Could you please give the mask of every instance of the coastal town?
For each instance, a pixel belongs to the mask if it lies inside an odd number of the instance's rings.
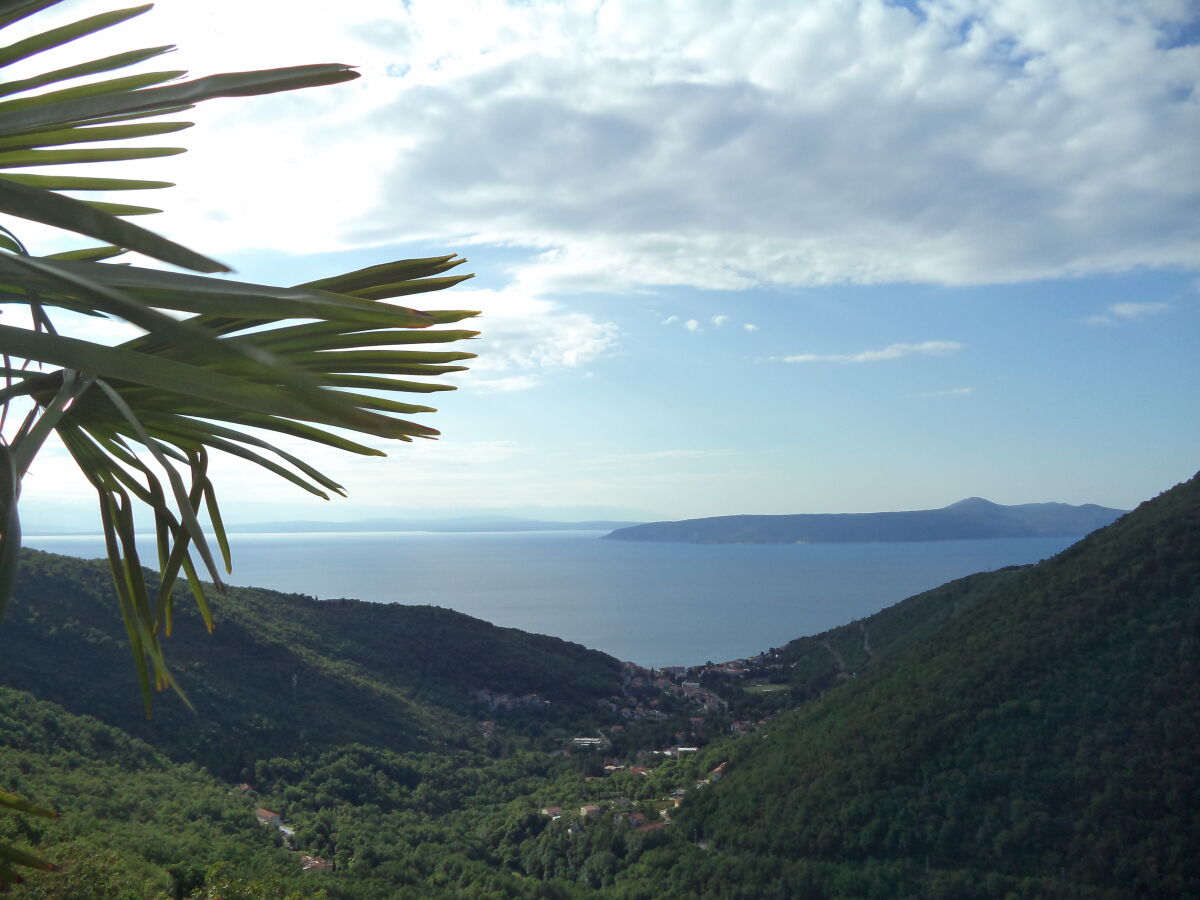
[[[761,690],[772,691],[767,679],[778,676],[784,667],[774,650],[756,656],[692,667],[645,668],[629,661],[622,663],[621,692],[595,701],[598,708],[619,719],[588,735],[580,735],[550,753],[580,759],[587,802],[562,801],[540,807],[540,814],[574,833],[581,833],[590,822],[609,815],[615,824],[646,832],[670,826],[672,812],[684,802],[688,794],[723,778],[730,763],[724,759],[707,769],[693,765],[672,767],[669,777],[654,779],[658,791],[651,796],[637,786],[640,780],[650,781],[664,762],[696,759],[705,745],[718,736],[743,736],[762,728],[772,716],[753,719],[735,717],[730,704],[709,685],[716,680],[759,681]],[[535,694],[517,696],[476,689],[472,697],[488,711],[507,713],[545,708],[550,702]],[[478,720],[477,729],[485,739],[497,737],[500,726],[495,718]],[[656,723],[670,728],[638,728]]]
[[[621,663],[619,692],[594,701],[600,721],[595,733],[564,738],[545,753],[576,763],[580,777],[570,795],[536,808],[549,824],[576,835],[606,816],[616,826],[647,833],[670,826],[673,812],[693,793],[725,777],[730,763],[724,759],[706,766],[701,759],[703,747],[719,736],[745,736],[763,727],[771,717],[738,718],[727,701],[712,686],[714,682],[758,682],[765,685],[783,669],[774,650],[757,656],[691,667],[646,668],[631,662]],[[515,694],[476,687],[469,692],[473,706],[492,717],[476,720],[476,731],[486,744],[501,735],[506,717],[532,715],[551,710],[551,701],[535,693]],[[294,823],[287,823],[279,812],[260,805],[253,810],[258,823],[277,831],[279,846],[294,854],[302,872],[319,872],[336,868],[336,863],[301,848]],[[253,801],[258,795],[253,786],[244,782],[233,789]]]

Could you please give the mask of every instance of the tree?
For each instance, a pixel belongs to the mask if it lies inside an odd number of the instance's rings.
[[[131,146],[121,142],[179,131],[192,123],[160,120],[209,99],[263,94],[345,82],[359,76],[348,66],[332,64],[217,75],[181,82],[182,71],[160,71],[89,80],[150,60],[173,48],[135,49],[0,84],[0,214],[43,224],[104,243],[48,256],[32,256],[14,227],[0,224],[0,302],[29,316],[27,325],[0,323],[0,616],[10,593],[20,554],[20,483],[48,437],[56,434],[97,492],[108,557],[149,715],[153,687],[175,687],[159,639],[171,632],[173,588],[182,573],[210,630],[212,618],[200,579],[203,570],[219,588],[221,572],[199,521],[206,515],[225,571],[231,571],[230,551],[208,467],[211,450],[242,458],[320,497],[345,493],[339,484],[276,443],[281,438],[308,441],[363,455],[384,455],[368,439],[410,440],[437,436],[436,430],[400,417],[433,409],[395,399],[396,394],[450,390],[452,386],[419,379],[456,371],[475,354],[421,347],[469,339],[478,332],[441,328],[477,314],[462,310],[419,311],[384,301],[450,287],[470,276],[445,274],[463,262],[454,255],[396,261],[288,288],[213,278],[227,267],[126,220],[158,209],[75,197],[66,192],[117,192],[166,188],[170,183],[79,175],[29,174],[26,168],[158,157],[182,152],[180,148]],[[0,48],[0,70],[148,11],[147,5],[93,16],[43,31]],[[60,310],[125,320],[146,333],[115,347],[62,336],[53,321]],[[134,507],[140,503],[154,514],[159,574],[148,586],[134,541]],[[0,32],[54,5],[60,0],[0,0]],[[109,262],[129,250],[190,272],[169,271]],[[10,866],[37,861],[0,847],[0,889],[17,876]],[[31,811],[29,805],[0,793],[0,805]]]

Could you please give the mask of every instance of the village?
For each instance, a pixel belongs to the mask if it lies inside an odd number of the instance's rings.
[[[653,831],[670,825],[672,812],[681,805],[689,791],[701,789],[725,776],[729,763],[723,760],[701,777],[681,778],[652,799],[631,800],[629,778],[648,778],[665,760],[679,760],[698,754],[704,744],[720,735],[744,736],[763,726],[771,717],[750,721],[729,716],[729,704],[704,682],[719,676],[726,679],[764,679],[782,669],[773,650],[758,656],[693,667],[646,668],[630,662],[622,663],[622,692],[596,701],[597,706],[626,720],[600,729],[595,736],[575,736],[567,746],[550,752],[556,755],[591,754],[596,761],[582,781],[589,786],[589,802],[541,806],[540,813],[554,822],[563,822],[572,833],[582,833],[588,822],[609,814],[615,824],[642,831]],[[475,698],[492,710],[536,709],[550,702],[534,694],[518,696],[476,690]],[[682,725],[681,730],[666,732],[671,739],[633,748],[625,738],[627,729],[654,720]],[[496,736],[497,722],[491,719],[478,722],[479,732],[486,737]],[[614,746],[623,746],[624,754],[613,754]],[[603,782],[610,782],[613,790],[603,790]]]
[[[586,823],[607,814],[611,814],[615,825],[622,825],[644,832],[657,830],[671,824],[671,812],[683,802],[689,787],[680,786],[674,788],[669,795],[660,799],[638,803],[625,796],[618,795],[608,799],[566,808],[557,805],[541,807],[540,813],[554,822],[568,820],[568,830],[574,833],[582,833]],[[700,788],[719,780],[726,774],[728,762],[723,760],[702,779],[694,782],[691,788]],[[625,766],[613,760],[605,760],[605,769],[610,773],[625,770]],[[631,766],[628,770],[631,775],[644,777],[649,775],[650,768],[642,766]],[[675,748],[679,752],[695,752],[695,748]]]
[[[706,718],[727,713],[730,705],[705,683],[717,678],[747,680],[766,679],[783,669],[773,650],[757,656],[691,667],[646,668],[631,662],[623,662],[621,692],[595,701],[597,706],[619,716],[626,721],[667,720],[684,708],[689,709],[692,730],[701,729]],[[473,700],[490,711],[534,710],[550,706],[550,701],[535,694],[515,695],[476,688],[472,693]],[[744,734],[754,729],[755,723],[741,719],[728,722],[729,733]],[[498,730],[496,720],[487,719],[477,722],[477,729],[485,738],[495,736]],[[623,725],[617,724],[606,729],[613,735],[623,732]],[[658,752],[669,748],[655,747],[646,749]]]
[[[622,720],[599,728],[595,735],[576,736],[548,753],[553,756],[579,758],[587,801],[540,806],[539,813],[554,823],[561,823],[571,833],[582,833],[588,824],[608,814],[615,825],[646,832],[670,826],[672,812],[683,803],[688,794],[723,778],[729,763],[723,760],[705,773],[695,773],[694,767],[684,767],[652,797],[636,787],[638,780],[649,779],[664,761],[686,759],[699,753],[703,746],[718,736],[744,736],[765,725],[770,716],[753,721],[731,717],[728,702],[704,683],[722,679],[764,679],[781,669],[773,650],[758,656],[692,667],[645,668],[629,661],[621,664],[621,692],[595,701],[597,707]],[[507,714],[547,710],[552,702],[534,693],[518,695],[481,688],[470,691],[472,702],[488,712]],[[335,867],[332,861],[302,851],[297,845],[295,827],[284,822],[281,814],[263,806],[254,809],[258,823],[278,830],[282,848],[296,853],[303,872],[327,871]],[[485,741],[496,737],[501,727],[494,718],[477,720],[475,729]],[[644,723],[672,726],[675,730],[636,731]],[[241,783],[234,790],[251,798],[257,794],[251,784]],[[636,744],[645,737],[646,745]]]

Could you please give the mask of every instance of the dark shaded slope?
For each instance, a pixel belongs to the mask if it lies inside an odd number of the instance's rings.
[[[712,896],[779,896],[811,890],[837,895],[836,881],[812,882],[816,871],[856,872],[853,891],[875,895],[1002,896],[1009,888],[1043,896],[1200,896],[1200,864],[1194,851],[1200,836],[1200,483],[1192,479],[1039,566],[987,575],[957,583],[953,612],[894,653],[802,709],[776,721],[766,741],[743,741],[728,776],[684,805],[681,826],[709,838],[722,852],[707,864],[757,871],[764,882],[748,893],[712,891]]]
[[[105,564],[32,551],[24,554],[15,596],[0,627],[0,683],[30,692],[76,713],[92,715],[166,750],[173,758],[198,761],[232,777],[257,759],[358,742],[400,750],[462,745],[474,731],[473,689],[520,695],[534,692],[551,702],[544,713],[577,716],[619,687],[619,664],[609,656],[557,639],[494,626],[447,609],[313,599],[263,590],[236,588],[213,600],[218,629],[207,635],[188,596],[178,600],[174,635],[167,641],[168,661],[198,712],[192,714],[170,693],[158,696],[153,722],[144,720],[134,670]]]
[[[8,813],[0,817],[0,841],[32,849],[64,868],[56,873],[23,872],[30,882],[14,891],[13,897],[174,897],[198,884],[206,867],[222,861],[261,876],[288,877],[301,886],[297,864],[277,849],[270,830],[263,829],[254,818],[254,802],[194,766],[172,763],[160,752],[95,719],[70,715],[59,706],[34,699],[29,694],[0,687],[0,785],[33,801],[54,808],[61,817],[51,820]]]
[[[900,542],[1029,537],[1083,536],[1116,520],[1124,511],[1091,505],[1075,506],[1058,503],[1003,506],[978,498],[969,498],[941,509],[878,513],[846,514],[738,515],[644,524],[618,529],[604,537],[616,540],[709,543],[797,543]]]
[[[861,676],[872,667],[877,668],[905,649],[937,632],[975,603],[984,590],[992,590],[1012,579],[1019,578],[1028,566],[1007,568],[987,573],[980,573],[955,580],[890,606],[873,615],[813,636],[798,638],[775,650],[769,659],[786,677],[774,679],[789,686],[792,705],[814,699],[848,678]]]

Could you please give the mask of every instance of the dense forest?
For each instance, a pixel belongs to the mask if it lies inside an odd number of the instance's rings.
[[[1001,887],[1037,895],[1188,896],[1200,892],[1200,863],[1194,851],[1200,826],[1200,554],[1200,483],[1194,479],[1041,565],[965,579],[904,603],[828,638],[795,643],[781,652],[803,672],[833,656],[812,645],[839,638],[857,676],[773,724],[770,741],[734,755],[731,776],[694,799],[679,818],[725,854],[769,860],[777,870],[789,861],[861,862],[863,869],[924,881],[935,870],[947,896],[993,896]],[[864,635],[879,658],[864,659]]]
[[[674,673],[645,672],[567,642],[497,628],[444,609],[377,606],[236,589],[214,601],[220,621],[213,636],[182,611],[168,644],[170,660],[197,713],[167,692],[146,722],[102,566],[39,553],[28,554],[14,603],[0,631],[0,785],[60,811],[59,820],[0,816],[0,838],[52,856],[63,870],[33,874],[19,890],[29,897],[327,898],[454,897],[1131,897],[1200,895],[1200,751],[1200,480],[1192,479],[1044,563],[961,579],[824,634],[793,640],[741,664]]]
[[[609,656],[557,639],[498,627],[446,609],[424,606],[382,605],[349,600],[322,601],[264,590],[236,588],[212,599],[218,618],[213,634],[207,633],[193,603],[178,602],[172,636],[166,642],[168,661],[195,710],[194,714],[172,694],[161,695],[152,720],[146,720],[106,564],[25,550],[14,596],[0,629],[2,683],[58,703],[69,711],[90,715],[153,743],[175,760],[197,762],[228,778],[241,778],[256,759],[319,750],[355,742],[407,751],[466,747],[476,732],[474,690],[515,697],[536,697],[537,717],[526,717],[528,729],[553,726],[569,710],[570,728],[601,725],[603,716],[580,722],[580,708],[595,709],[595,699],[620,690],[620,664]]]

